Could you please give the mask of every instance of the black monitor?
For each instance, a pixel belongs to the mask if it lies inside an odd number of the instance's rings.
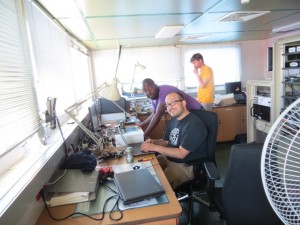
[[[101,114],[118,113],[120,113],[126,111],[126,99],[122,97],[117,101],[114,102],[118,105],[117,107],[112,101],[111,101],[104,98],[101,98]],[[119,106],[121,107],[121,109],[118,107]]]
[[[239,81],[235,82],[231,82],[225,83],[225,93],[228,94],[232,93],[237,94],[241,93],[242,92],[241,87],[241,82]]]
[[[99,126],[98,115],[97,111],[96,104],[91,104],[93,105],[88,108],[89,112],[90,119],[91,123],[91,129],[93,132],[97,132],[100,128]]]

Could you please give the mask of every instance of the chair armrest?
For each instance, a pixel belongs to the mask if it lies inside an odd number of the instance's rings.
[[[212,180],[216,180],[220,179],[220,174],[216,167],[216,165],[212,162],[205,162],[204,165],[204,167],[208,176],[209,179]]]

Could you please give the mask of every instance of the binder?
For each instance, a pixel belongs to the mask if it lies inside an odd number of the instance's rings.
[[[99,172],[96,170],[90,173],[84,173],[80,170],[66,170],[65,175],[63,170],[58,170],[52,177],[49,182],[49,183],[44,190],[46,198],[46,203],[49,207],[61,205],[70,204],[81,202],[94,200],[96,198],[96,194],[98,189],[98,183]],[[60,176],[61,178],[57,180]]]

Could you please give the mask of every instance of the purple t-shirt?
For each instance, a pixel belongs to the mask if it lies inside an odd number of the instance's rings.
[[[195,109],[200,109],[201,107],[201,105],[196,99],[189,95],[177,88],[173,86],[169,85],[162,85],[160,86],[159,87],[159,92],[158,99],[156,100],[151,100],[153,109],[155,112],[159,103],[165,104],[165,99],[168,94],[174,92],[178,92],[182,93],[187,103],[187,108],[188,110]]]

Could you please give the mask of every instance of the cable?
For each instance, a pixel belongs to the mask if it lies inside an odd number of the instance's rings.
[[[119,51],[117,64],[115,72],[115,79],[117,74],[120,58],[121,56],[121,53],[122,45],[119,46]]]
[[[57,218],[52,215],[46,202],[43,190],[41,190],[40,194],[41,194],[44,204],[50,218],[56,221],[62,221],[67,219],[75,215],[81,215],[89,218],[90,219],[97,221],[101,221],[104,219],[106,206],[108,202],[112,199],[117,198],[117,199],[114,205],[110,211],[109,212],[109,218],[112,220],[117,221],[122,219],[123,217],[123,211],[120,210],[118,206],[118,201],[119,203],[120,198],[118,194],[116,194],[106,199],[104,203],[102,211],[102,215],[100,218],[96,218],[85,213],[77,212],[72,213],[64,217],[58,218]],[[114,208],[117,208],[117,212],[121,213],[120,214],[120,216],[116,218],[113,218],[113,212]],[[115,191],[110,188],[114,193]],[[107,187],[106,184],[105,186]]]
[[[62,139],[63,139],[63,143],[65,147],[65,159],[69,158],[68,157],[68,147],[66,141],[66,139],[64,137],[60,123],[59,119],[58,118],[57,116],[56,119],[57,123]]]

